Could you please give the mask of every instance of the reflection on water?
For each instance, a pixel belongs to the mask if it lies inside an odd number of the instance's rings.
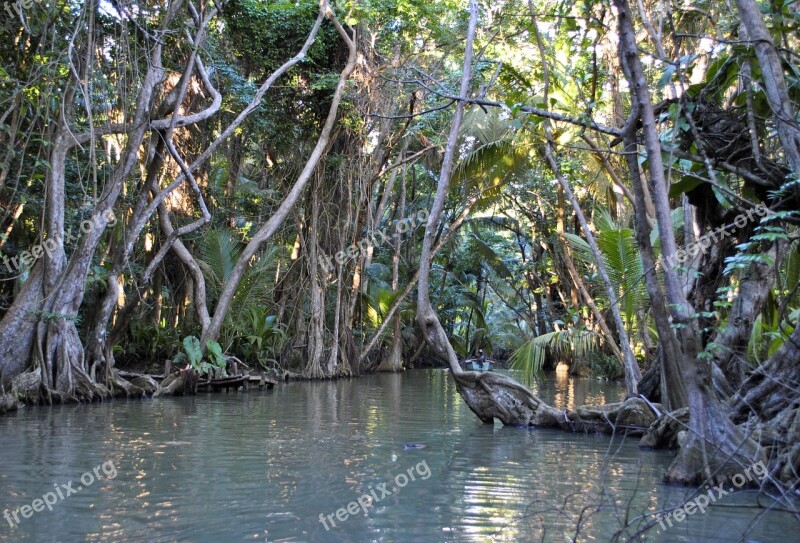
[[[510,428],[481,424],[460,399],[447,372],[432,370],[321,383],[292,383],[268,392],[232,393],[150,401],[120,401],[74,407],[30,409],[0,419],[0,509],[21,507],[48,492],[54,483],[66,483],[105,461],[113,461],[119,473],[115,479],[96,483],[13,527],[0,518],[0,541],[60,542],[173,541],[419,542],[546,541],[608,541],[625,521],[683,501],[687,491],[659,484],[673,454],[639,450],[635,441],[549,430]],[[758,510],[718,507],[662,531],[658,526],[647,534],[652,541],[738,541]],[[619,400],[624,393],[617,385],[563,376],[534,387],[541,399],[562,407]],[[744,541],[785,541],[799,526],[785,513],[769,513]],[[391,492],[363,512],[346,513],[347,504],[383,485]],[[431,475],[397,488],[398,476],[425,461]],[[335,527],[322,525],[320,515],[334,514]],[[743,493],[727,500],[728,504],[753,500]],[[428,444],[423,450],[404,449],[409,442]],[[339,509],[350,518],[336,521]]]
[[[531,383],[530,389],[545,402],[555,407],[563,409],[573,409],[578,406],[585,405],[601,405],[621,401],[625,398],[624,388],[605,381],[600,381],[590,378],[576,378],[569,375],[567,366],[558,366],[557,371],[548,374],[544,380]],[[506,373],[519,380],[522,380],[520,373],[509,369]]]

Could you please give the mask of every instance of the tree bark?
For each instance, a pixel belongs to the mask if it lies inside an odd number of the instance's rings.
[[[690,431],[677,456],[665,476],[666,481],[687,484],[697,484],[704,480],[725,479],[737,474],[742,468],[764,458],[762,449],[733,425],[714,394],[711,376],[711,362],[705,357],[698,357],[701,347],[696,327],[696,319],[686,299],[675,268],[667,266],[665,270],[665,290],[673,325],[677,330],[679,349],[673,349],[671,335],[658,338],[665,347],[665,357],[677,355],[676,368],[685,380],[690,412]],[[619,38],[619,55],[629,81],[633,105],[642,126],[644,143],[648,159],[657,221],[664,255],[668,258],[676,253],[677,248],[672,224],[666,177],[650,94],[639,57],[637,43],[629,6],[627,0],[613,0],[618,12]],[[642,181],[632,172],[634,186]]]
[[[337,116],[338,110],[348,78],[355,68],[356,58],[356,49],[354,40],[340,24],[327,3],[323,3],[321,9],[326,10],[326,15],[332,22],[347,45],[349,52],[347,63],[340,74],[339,79],[326,120],[314,149],[295,183],[278,208],[270,218],[254,235],[244,249],[233,269],[231,275],[220,296],[208,329],[200,340],[204,346],[207,339],[216,339],[232,302],[235,293],[249,263],[261,246],[271,238],[283,222],[302,194],[315,169],[326,151]]]
[[[312,379],[317,379],[329,377],[324,370],[322,362],[324,350],[324,282],[320,282],[319,238],[318,234],[319,226],[319,201],[318,192],[321,175],[317,173],[315,181],[312,185],[311,204],[312,210],[307,242],[307,249],[305,256],[307,260],[310,282],[310,314],[306,352],[307,364],[303,374]]]
[[[800,174],[800,128],[797,123],[794,103],[789,94],[787,84],[784,76],[783,65],[775,45],[765,24],[763,17],[755,0],[737,0],[737,5],[742,22],[746,29],[750,39],[755,43],[755,52],[761,69],[765,92],[772,111],[776,128],[783,147],[784,154],[794,174]]]
[[[403,367],[403,347],[401,323],[401,319],[399,314],[394,316],[392,343],[388,357],[381,362],[376,371],[397,372],[402,371]],[[399,290],[399,268],[401,252],[402,236],[397,232],[395,236],[394,252],[392,262],[392,292],[397,294]],[[397,216],[404,217],[406,210],[406,181],[404,172],[401,181],[401,190]]]

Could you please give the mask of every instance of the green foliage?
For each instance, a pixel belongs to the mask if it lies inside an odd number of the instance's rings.
[[[224,285],[230,278],[232,271],[241,252],[241,243],[235,239],[233,234],[229,229],[216,228],[203,233],[200,244],[200,251],[201,259],[199,263],[203,269],[209,290],[212,296],[212,300],[216,300]]]
[[[520,370],[527,381],[541,377],[545,360],[548,353],[568,363],[575,368],[583,364],[582,359],[598,348],[600,339],[599,335],[585,327],[576,314],[572,313],[570,323],[562,329],[540,335],[529,340],[516,350],[510,359],[512,369]],[[556,324],[565,324],[561,322]]]
[[[227,360],[222,351],[220,344],[215,341],[209,340],[206,343],[207,353],[209,357],[209,368],[219,368],[224,371],[227,365]]]
[[[615,292],[627,329],[631,330],[635,322],[637,311],[646,304],[647,294],[644,282],[644,269],[635,240],[635,235],[632,229],[618,226],[606,211],[602,211],[596,221],[597,231],[595,239],[602,256],[604,265]],[[589,266],[594,265],[594,257],[587,242],[577,235],[565,233],[565,237],[575,252],[576,257]],[[606,298],[605,290],[599,278],[596,274],[593,279],[598,297]]]
[[[220,333],[220,341],[227,349],[231,347],[236,337],[250,335],[247,327],[255,322],[252,317],[253,311],[262,307],[266,301],[272,299],[272,294],[278,250],[276,246],[270,246],[249,263],[239,284]],[[202,258],[198,262],[202,269],[208,285],[208,298],[210,303],[215,303],[231,275],[233,269],[241,255],[242,245],[231,230],[226,228],[217,228],[207,232],[197,240]]]
[[[779,286],[781,295],[786,297],[785,306],[793,308],[800,308],[800,240],[796,240],[787,248],[779,278]]]
[[[762,362],[774,354],[777,350],[789,337],[800,320],[800,241],[795,240],[788,246],[778,277],[777,288],[769,293],[764,308],[754,321],[748,343],[748,356],[750,360],[757,364]]]
[[[200,340],[194,336],[185,336],[182,342],[183,351],[174,356],[173,361],[177,364],[185,362],[201,375],[208,374],[217,369],[221,370],[224,377],[226,374],[227,360],[218,342],[210,340],[206,342],[206,357],[203,356]]]
[[[31,314],[36,320],[44,322],[62,320],[77,323],[81,323],[81,317],[78,315],[73,315],[64,313],[39,310],[30,311]]]
[[[202,360],[202,353],[200,341],[195,336],[186,336],[182,342],[185,354],[188,362],[193,368],[197,369]]]
[[[616,379],[622,377],[624,374],[623,368],[616,356],[597,350],[587,352],[586,356],[579,359],[580,367],[584,367],[588,368],[592,375],[598,377],[602,377],[610,379]]]
[[[215,48],[229,56],[225,74],[227,83],[241,95],[240,102],[244,102],[254,89],[251,84],[260,85],[264,78],[299,52],[313,26],[318,14],[319,4],[315,2],[237,0],[226,5],[223,13],[227,28],[223,40],[215,44]],[[282,77],[281,83],[270,92],[271,107],[259,112],[249,123],[259,125],[260,129],[269,133],[271,144],[279,149],[287,149],[317,130],[323,121],[330,101],[331,82],[338,79],[338,61],[346,55],[345,47],[332,24],[323,24],[314,42],[303,61]]]
[[[462,136],[469,147],[465,154],[461,157],[452,174],[451,183],[453,190],[462,194],[469,194],[477,190],[485,191],[486,203],[480,202],[476,209],[481,209],[496,201],[503,185],[507,183],[510,177],[522,173],[528,162],[528,154],[527,147],[516,144],[514,122],[497,109],[487,112],[477,108],[466,113],[462,127]]]
[[[177,350],[181,348],[180,331],[172,326],[158,325],[143,320],[135,319],[130,321],[128,341],[116,347],[117,351],[130,358],[144,360],[159,360],[170,356]]]
[[[243,359],[255,361],[266,368],[269,363],[275,364],[277,356],[283,347],[288,337],[284,327],[277,321],[277,316],[269,315],[264,307],[248,307],[246,317],[237,320],[237,348],[241,353]]]

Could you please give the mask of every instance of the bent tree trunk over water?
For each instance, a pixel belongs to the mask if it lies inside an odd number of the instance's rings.
[[[460,92],[437,186],[436,194],[426,228],[420,260],[417,323],[425,340],[439,356],[447,361],[459,392],[471,410],[484,422],[490,423],[496,418],[507,425],[532,425],[577,430],[627,430],[631,427],[640,432],[643,426],[650,426],[656,418],[649,404],[638,398],[631,398],[620,404],[560,411],[544,403],[525,387],[508,377],[491,373],[480,373],[463,370],[430,301],[429,282],[434,235],[442,214],[448,190],[454,156],[458,147],[458,134],[468,98],[477,6],[472,2]],[[712,363],[700,355],[701,343],[693,323],[694,317],[683,292],[675,270],[667,270],[664,288],[650,277],[648,290],[659,318],[659,337],[663,354],[662,371],[668,382],[679,384],[678,393],[671,401],[673,409],[687,406],[690,416],[679,454],[664,477],[666,481],[694,485],[705,480],[724,480],[730,478],[752,463],[766,460],[763,448],[731,420],[727,410],[716,397],[711,379]],[[650,170],[650,187],[644,186],[635,152],[629,162],[637,203],[637,225],[646,224],[646,199],[652,195],[665,255],[675,254],[676,243],[671,221],[667,187],[652,107],[639,60],[628,4],[623,0],[616,0],[620,29],[620,56],[631,84],[634,111],[626,131],[626,150],[638,152],[634,126],[641,121]],[[792,456],[800,451],[782,451],[785,458],[784,466],[792,466]],[[650,264],[655,265],[651,246],[643,247]],[[666,433],[666,418],[651,427]],[[754,395],[762,383],[755,378],[752,388]],[[640,239],[650,232],[646,229],[641,229]]]

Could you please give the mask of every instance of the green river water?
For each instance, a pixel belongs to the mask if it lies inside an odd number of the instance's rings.
[[[680,505],[692,496],[687,489],[662,485],[661,478],[672,458],[672,452],[639,450],[637,439],[481,424],[461,400],[447,371],[418,370],[396,375],[377,375],[351,380],[282,384],[270,391],[233,392],[157,400],[116,401],[78,406],[31,408],[0,418],[0,525],[0,542],[214,542],[237,541],[302,542],[358,542],[609,541],[627,522],[629,535],[653,519],[652,512],[671,505]],[[680,542],[800,542],[800,524],[788,513],[745,507],[757,499],[752,491],[720,498],[714,505],[679,522],[658,524],[645,535],[647,541]],[[546,401],[560,407],[617,401],[624,391],[615,384],[553,374],[533,388]],[[425,444],[425,448],[405,449],[407,443]]]

